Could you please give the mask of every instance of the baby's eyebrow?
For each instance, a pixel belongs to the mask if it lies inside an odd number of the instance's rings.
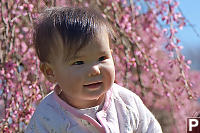
[[[100,52],[100,54],[106,54],[110,52],[108,51],[102,51],[104,52]]]
[[[74,57],[73,55],[72,60],[81,59],[79,58],[84,58],[86,56],[77,55],[75,56]]]
[[[84,55],[75,55],[73,56],[67,57],[65,60],[65,62],[75,61],[74,60],[86,58],[85,57]],[[98,53],[100,54],[98,55],[105,55],[106,53],[106,55],[110,52],[108,51],[103,51]]]
[[[68,62],[79,59],[84,58],[84,56],[76,55],[74,56],[73,56],[66,58],[66,60],[64,61]]]
[[[98,54],[100,55],[109,55],[110,51],[103,51]]]

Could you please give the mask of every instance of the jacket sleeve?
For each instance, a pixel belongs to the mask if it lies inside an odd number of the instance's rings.
[[[136,133],[162,133],[162,130],[160,125],[154,116],[149,110],[143,103],[141,99],[136,95],[135,101],[138,108],[139,116],[139,123],[138,128]]]
[[[46,126],[46,121],[44,116],[44,118],[41,116],[40,115],[38,112],[35,112],[32,117],[25,131],[25,133],[48,133],[48,129],[47,131],[45,124]]]
[[[36,110],[33,115],[25,131],[25,133],[49,133],[49,132],[53,133],[57,132],[61,133],[61,132],[65,131],[65,128],[67,121],[64,121],[63,115],[61,115],[60,110],[55,110],[57,109],[56,107],[51,105],[47,103],[41,103],[36,109]]]

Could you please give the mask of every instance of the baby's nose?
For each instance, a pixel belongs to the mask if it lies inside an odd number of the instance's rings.
[[[100,73],[99,65],[93,65],[90,70],[89,75],[89,77],[99,75]]]

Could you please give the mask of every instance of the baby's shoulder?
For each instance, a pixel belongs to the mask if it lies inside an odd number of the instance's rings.
[[[37,107],[36,108],[35,114],[37,117],[44,118],[45,120],[45,117],[47,121],[50,120],[55,121],[59,120],[57,121],[63,121],[64,116],[64,112],[60,106],[56,101],[54,98],[54,93],[53,91],[51,92],[43,99],[41,101]]]
[[[120,99],[121,100],[127,105],[138,108],[139,105],[140,107],[140,104],[144,104],[143,103],[139,96],[130,90],[119,85],[115,83],[113,85],[113,90],[114,96],[116,99]]]
[[[48,109],[48,111],[53,110],[57,110],[58,106],[57,106],[53,97],[53,93],[55,93],[53,91],[51,92],[46,96],[42,99],[36,108],[36,111],[41,112],[46,112]]]
[[[140,99],[139,96],[130,90],[115,83],[113,85],[113,91],[116,96],[118,95],[119,97],[125,100],[130,100],[133,101],[131,100],[136,100]]]
[[[43,99],[41,101],[38,106],[37,106],[35,111],[31,119],[27,128],[27,133],[32,131],[35,132],[35,130],[41,130],[41,132],[44,130],[48,130],[48,132],[57,131],[55,132],[60,132],[65,126],[67,122],[65,119],[67,119],[64,117],[64,113],[60,108],[59,110],[59,105],[56,103],[54,98],[53,97],[53,92],[51,92]]]

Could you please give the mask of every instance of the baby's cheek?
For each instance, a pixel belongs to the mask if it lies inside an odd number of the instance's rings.
[[[67,78],[69,83],[69,81],[72,83],[76,85],[78,85],[82,84],[83,80],[84,82],[84,77],[85,73],[84,75],[83,71],[77,71],[79,70],[75,71],[71,71],[68,76]]]
[[[111,62],[108,67],[108,71],[112,74],[110,75],[115,75],[115,67],[113,62]]]
[[[110,83],[114,82],[115,76],[115,70],[113,65],[108,65],[110,66],[105,67],[105,75],[106,81]]]

